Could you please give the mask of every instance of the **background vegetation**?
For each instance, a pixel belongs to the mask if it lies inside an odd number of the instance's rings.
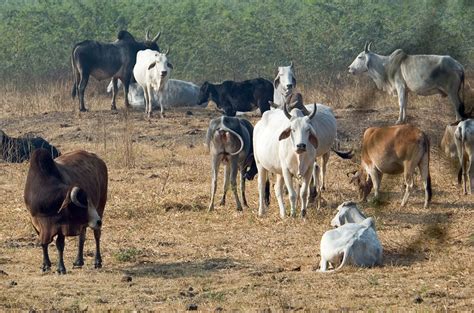
[[[259,0],[230,1],[200,0],[159,1],[141,0],[66,0],[62,1],[44,0],[30,0],[16,1],[0,0],[0,79],[8,81],[22,80],[26,77],[44,80],[70,77],[70,53],[74,44],[86,39],[114,41],[119,30],[127,29],[138,39],[143,39],[147,28],[154,34],[161,30],[162,36],[159,42],[162,48],[172,47],[171,57],[175,66],[174,77],[199,82],[206,80],[219,81],[226,79],[240,80],[258,76],[273,77],[276,65],[294,62],[298,70],[298,76],[304,78],[305,83],[339,79],[356,54],[361,51],[366,40],[374,40],[374,50],[385,55],[400,47],[411,53],[448,54],[459,60],[469,70],[474,65],[474,1],[432,0],[409,1],[391,0],[383,1]]]

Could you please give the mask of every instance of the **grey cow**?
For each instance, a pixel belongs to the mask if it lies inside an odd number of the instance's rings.
[[[409,89],[418,95],[426,96],[436,94],[440,94],[448,97],[455,107],[456,121],[466,118],[464,104],[459,95],[461,89],[464,85],[464,71],[463,67],[460,63],[450,56],[431,55],[409,55],[400,49],[395,50],[391,55],[387,56],[380,55],[375,53],[370,50],[371,43],[366,43],[364,49],[355,59],[349,67],[349,72],[355,75],[367,72],[370,78],[376,83],[377,87],[394,95],[396,93],[398,96],[400,110],[397,124],[406,122],[406,110],[408,93]]]
[[[244,118],[222,116],[211,120],[207,131],[206,140],[211,156],[211,171],[212,175],[211,190],[211,198],[209,207],[209,211],[214,210],[214,200],[216,191],[218,171],[221,163],[225,164],[224,173],[224,186],[223,195],[220,204],[224,205],[227,190],[229,186],[229,177],[232,190],[234,194],[238,211],[242,211],[242,206],[237,193],[237,186],[236,181],[237,171],[240,171],[240,191],[242,200],[244,205],[248,207],[245,195],[245,175],[247,167],[251,166],[255,166],[253,155],[253,146],[252,142],[253,132],[253,127],[251,123]]]

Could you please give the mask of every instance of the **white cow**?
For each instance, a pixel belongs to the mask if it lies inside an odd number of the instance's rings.
[[[183,106],[193,106],[197,105],[199,92],[199,86],[195,85],[194,83],[175,79],[168,79],[161,94],[161,100],[165,108]],[[131,83],[129,86],[129,94],[128,92],[129,103],[133,106],[141,108],[145,106],[145,102],[143,89],[138,83]],[[157,93],[153,93],[153,99],[152,104],[154,108],[158,105]],[[109,94],[112,90],[112,81],[107,87],[107,91]],[[120,86],[122,82],[118,81],[118,86]]]
[[[334,269],[328,271],[340,270],[343,266],[351,264],[363,267],[370,267],[382,264],[382,256],[383,250],[380,242],[376,234],[374,221],[372,217],[364,219],[361,223],[347,223],[335,229],[330,230],[324,233],[321,239],[320,250],[321,259],[319,272],[327,272],[330,264]]]
[[[138,51],[135,65],[133,71],[134,76],[137,82],[144,90],[145,102],[145,112],[149,118],[152,116],[152,104],[153,94],[155,91],[160,104],[160,112],[162,119],[164,116],[163,102],[161,100],[161,95],[168,80],[170,72],[173,68],[172,64],[168,62],[167,54],[169,50],[165,53],[161,53],[153,50],[147,49],[147,50]]]
[[[345,224],[350,223],[359,223],[366,219],[366,217],[359,209],[356,203],[352,201],[347,201],[338,206],[336,215],[331,222],[331,226],[335,227],[339,227]]]
[[[289,66],[284,66],[278,67],[278,73],[273,82],[274,87],[274,91],[273,102],[277,107],[282,108],[285,103],[289,104],[287,100],[292,94],[294,89],[296,86],[296,79],[293,70],[293,66],[292,61]]]
[[[474,183],[474,119],[466,119],[468,120],[461,121],[458,125],[455,132],[455,142],[459,159],[461,166],[463,184],[464,194],[471,194]]]
[[[297,193],[293,186],[293,177],[298,178],[297,189],[300,193],[301,207],[301,216],[305,216],[308,199],[308,191],[316,155],[316,150],[321,144],[316,131],[311,122],[316,116],[317,108],[314,104],[310,114],[306,116],[298,109],[294,109],[289,114],[285,105],[284,110],[271,110],[265,112],[255,126],[253,135],[254,155],[259,175],[258,179],[259,195],[259,216],[263,215],[266,208],[264,201],[265,184],[268,172],[276,174],[275,192],[279,205],[281,218],[285,218],[285,209],[282,195],[283,191],[283,178],[289,194],[291,209],[291,216],[296,216],[296,203]]]

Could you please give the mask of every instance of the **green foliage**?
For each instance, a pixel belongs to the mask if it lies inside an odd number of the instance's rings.
[[[88,39],[103,41],[114,41],[119,30],[127,29],[138,39],[143,39],[147,28],[154,34],[161,30],[162,34],[159,44],[164,49],[171,47],[170,57],[175,67],[173,77],[197,82],[230,79],[242,80],[259,76],[270,78],[274,76],[276,66],[294,62],[297,67],[299,77],[306,82],[325,80],[338,73],[344,72],[367,40],[374,40],[374,50],[382,54],[387,54],[398,48],[403,48],[407,53],[449,54],[457,59],[468,68],[474,64],[474,5],[472,1],[427,0],[413,1],[391,0],[384,1],[356,0],[351,1],[341,0],[326,1],[318,0],[199,0],[160,1],[142,0],[35,0],[12,1],[0,0],[0,32],[2,36],[0,43],[0,78],[9,80],[29,77],[46,79],[59,76],[70,77],[70,53],[75,43]]]

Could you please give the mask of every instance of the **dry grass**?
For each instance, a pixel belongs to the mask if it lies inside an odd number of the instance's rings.
[[[25,93],[7,86],[1,91],[4,96],[0,105],[0,128],[12,136],[33,132],[44,137],[63,151],[86,149],[97,153],[108,163],[110,186],[103,227],[103,269],[93,270],[93,240],[89,232],[86,243],[86,264],[83,269],[72,269],[76,246],[76,238],[66,240],[65,259],[68,275],[40,274],[41,254],[22,196],[28,165],[0,163],[0,196],[2,207],[0,219],[0,309],[145,310],[184,311],[189,304],[196,304],[202,311],[226,310],[289,311],[326,309],[349,310],[470,310],[473,306],[473,197],[462,196],[448,160],[441,156],[438,147],[445,125],[455,117],[446,99],[436,97],[422,98],[410,95],[408,113],[409,121],[426,130],[432,141],[431,166],[434,194],[432,208],[423,210],[423,194],[418,185],[406,208],[399,208],[402,181],[400,177],[384,177],[382,184],[382,202],[362,204],[363,211],[376,218],[378,232],[384,248],[385,267],[370,269],[348,268],[337,274],[322,274],[315,271],[319,262],[319,240],[329,226],[334,210],[342,201],[354,199],[357,194],[345,175],[356,165],[331,156],[325,203],[319,212],[311,205],[308,219],[280,219],[274,197],[267,217],[257,218],[256,180],[247,184],[250,208],[239,214],[235,210],[232,196],[228,196],[227,207],[218,207],[214,213],[206,213],[209,198],[210,172],[209,158],[203,143],[208,121],[218,114],[210,109],[186,108],[171,110],[165,119],[145,120],[143,112],[110,112],[110,99],[96,91],[85,98],[92,112],[77,113],[77,103],[69,99],[69,88],[67,83],[42,86]],[[358,147],[363,130],[370,125],[389,125],[398,117],[396,100],[374,90],[374,86],[355,80],[351,87],[337,88],[326,85],[305,89],[305,100],[327,102],[336,110],[343,147]],[[53,244],[50,250],[52,261],[56,260],[55,248]],[[124,275],[130,276],[132,281],[121,281]],[[117,105],[123,108],[123,99]]]

